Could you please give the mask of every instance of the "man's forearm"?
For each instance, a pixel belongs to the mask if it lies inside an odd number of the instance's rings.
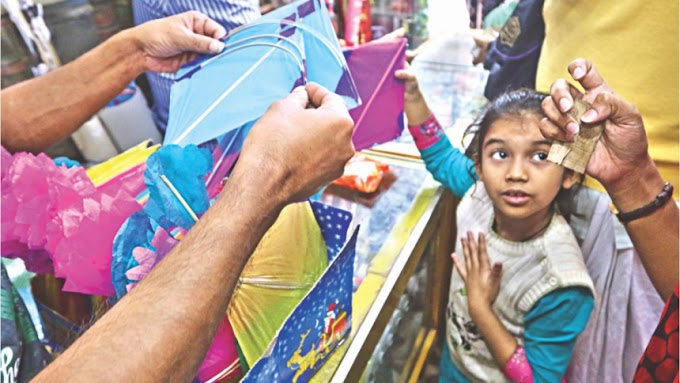
[[[116,35],[74,61],[43,76],[17,84],[2,91],[2,144],[10,151],[40,151],[68,136],[102,108],[144,70],[141,52],[135,43],[133,33],[125,31]]]
[[[283,205],[273,192],[278,189],[268,187],[255,191],[246,187],[254,177],[264,177],[260,174],[243,177],[238,175],[232,176],[219,198],[179,245],[132,291],[117,304],[72,346],[40,375],[36,381],[55,382],[59,381],[112,382],[144,381],[157,382],[188,382],[195,375],[221,321],[242,269],[262,236],[275,220]],[[277,178],[268,173],[270,185],[275,187]]]
[[[624,225],[645,268],[651,280],[661,297],[665,300],[671,295],[675,286],[678,282],[679,223],[679,213],[677,204],[673,201],[668,201],[665,205],[658,209],[648,216],[636,219]],[[611,197],[614,204],[620,211],[629,212],[645,205],[654,199],[662,190],[664,181],[650,158],[647,162],[640,164],[635,173],[627,176],[618,183],[610,185],[604,185]]]
[[[678,254],[679,250],[678,239],[679,221],[678,207],[675,202],[671,200],[658,210],[648,216],[625,224],[626,229],[655,288],[664,300],[668,299],[671,295],[675,286],[678,282]]]

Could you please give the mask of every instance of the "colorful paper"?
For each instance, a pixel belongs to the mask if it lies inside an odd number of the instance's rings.
[[[262,355],[285,319],[309,291],[328,266],[328,259],[324,240],[309,203],[296,203],[288,206],[281,212],[277,220],[263,237],[244,268],[239,278],[239,283],[232,296],[227,313],[248,366],[253,365]]]
[[[254,365],[242,381],[247,382],[267,382],[277,381],[299,383],[308,381],[349,333],[351,329],[352,297],[352,282],[356,242],[358,226],[350,239],[315,286],[285,321],[271,347],[271,351]]]
[[[150,141],[145,141],[108,160],[88,168],[86,172],[91,179],[95,186],[99,187],[102,185],[113,181],[121,175],[132,169],[136,168],[145,163],[148,157],[158,149],[161,145],[154,145],[150,146]]]
[[[369,158],[358,153],[350,159],[346,165],[342,176],[332,182],[332,184],[352,189],[364,193],[372,193],[376,191],[385,174],[389,171],[389,165],[380,162]]]
[[[208,143],[202,144],[201,147],[205,147],[211,150],[213,158],[213,170],[206,181],[209,196],[213,198],[222,190],[224,179],[228,176],[240,153],[240,150],[246,137],[255,121],[253,121],[242,126]]]
[[[150,141],[146,141],[106,161],[91,167],[86,170],[88,175],[98,190],[108,194],[114,194],[117,190],[122,189],[132,196],[137,196],[146,191],[146,186],[144,183],[144,173],[146,169],[146,161],[148,157],[158,149],[160,145],[149,146]],[[138,202],[142,203],[146,201],[138,198]]]
[[[113,242],[113,255],[110,267],[110,272],[117,298],[120,299],[139,283],[179,242],[183,235],[196,223],[186,208],[199,215],[207,209],[210,203],[208,197],[204,179],[212,167],[212,159],[208,150],[191,145],[185,148],[169,145],[161,148],[148,158],[144,177],[149,193],[149,199],[143,210],[131,215],[121,227]],[[226,318],[220,326],[205,358],[197,374],[200,381],[205,382],[217,376],[224,378],[238,376],[241,371],[233,330]],[[169,184],[164,180],[171,180]]]
[[[9,258],[21,257],[26,263],[29,270],[41,273],[54,272],[55,276],[65,278],[64,291],[109,296],[114,294],[110,269],[113,239],[121,224],[133,213],[142,207],[124,190],[97,190],[82,167],[57,167],[51,159],[43,154],[37,156],[27,153],[10,154],[2,147],[2,255]]]
[[[219,54],[212,56],[204,56],[180,69],[171,90],[169,117],[164,143],[184,146],[190,144],[201,144],[256,120],[263,115],[272,103],[285,97],[296,87],[310,81],[314,81],[342,96],[349,109],[360,104],[359,96],[339,47],[326,7],[320,0],[300,0],[270,12],[254,22],[232,30],[224,39],[225,49]]]
[[[194,225],[198,217],[209,208],[209,200],[205,184],[205,177],[212,168],[212,158],[209,151],[192,145],[183,148],[176,145],[166,145],[149,157],[146,163],[145,182],[150,194],[149,199],[144,209],[152,218],[167,230],[178,226],[188,231]],[[183,201],[178,199],[178,195],[182,197]]]
[[[406,38],[385,41],[376,41],[343,51],[344,55],[363,101],[362,105],[350,110],[350,114],[355,123],[353,142],[357,150],[365,149],[377,144],[390,141],[400,136],[404,128],[404,82],[394,78],[394,72],[405,67],[405,56]]]
[[[304,202],[290,205],[283,210],[275,223],[265,235],[242,272],[227,311],[228,320],[223,323],[198,374],[200,381],[207,381],[216,377],[233,377],[240,373],[236,349],[237,341],[246,365],[254,365],[264,352],[285,319],[327,270],[328,263],[335,258],[344,244],[351,217],[347,212],[320,204]],[[185,148],[171,146],[162,148],[149,158],[145,178],[150,191],[149,203],[143,210],[132,215],[122,226],[114,242],[114,252],[111,268],[113,282],[118,298],[123,296],[146,276],[179,241],[188,228],[195,224],[178,211],[185,207],[172,191],[160,191],[166,184],[160,177],[171,175],[175,185],[187,185],[179,193],[189,206],[200,212],[202,206],[209,203],[205,183],[201,183],[211,166],[207,150],[189,146]],[[202,161],[206,162],[190,171],[185,170],[187,163],[195,164]],[[172,224],[161,225],[161,220]]]

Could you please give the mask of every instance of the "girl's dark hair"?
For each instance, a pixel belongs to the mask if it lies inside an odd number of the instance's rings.
[[[466,129],[463,138],[464,142],[471,134],[472,136],[470,143],[465,152],[466,156],[472,159],[475,164],[480,164],[481,158],[482,147],[484,139],[493,123],[504,118],[521,117],[528,114],[536,116],[539,120],[546,117],[542,109],[542,101],[550,95],[527,88],[523,88],[503,93],[491,102],[482,113],[480,117]],[[572,197],[580,183],[570,190],[562,189],[557,195],[556,200],[559,210],[566,219],[569,219],[569,212],[574,210]],[[476,179],[474,168],[472,167],[468,171]]]
[[[520,117],[526,114],[533,114],[541,118],[545,117],[541,104],[544,98],[549,95],[526,88],[522,88],[504,93],[500,95],[489,104],[478,119],[467,128],[463,136],[464,140],[472,134],[472,140],[466,151],[466,155],[477,163],[480,159],[483,141],[489,130],[492,124],[501,119],[511,117]]]

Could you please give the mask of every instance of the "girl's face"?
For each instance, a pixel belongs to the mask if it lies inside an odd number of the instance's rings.
[[[535,219],[537,224],[545,219],[557,194],[562,187],[569,188],[578,180],[578,175],[572,172],[565,172],[564,168],[547,160],[551,142],[545,139],[539,129],[539,120],[536,115],[527,113],[519,116],[505,117],[495,121],[490,127],[482,143],[479,160],[476,169],[477,173],[493,203],[497,218],[506,221]]]

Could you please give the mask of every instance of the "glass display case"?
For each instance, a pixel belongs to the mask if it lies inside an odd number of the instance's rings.
[[[430,264],[433,262],[431,254],[426,254],[419,262],[413,274],[409,279],[406,288],[397,305],[373,353],[361,378],[361,382],[404,382],[409,380],[409,374],[413,374],[414,367],[418,359],[419,352],[415,351],[422,348],[427,342],[427,348],[431,347],[436,330],[429,328],[426,316],[429,312],[428,302],[430,302],[428,289]]]
[[[321,197],[322,202],[352,211],[355,215],[355,223],[360,225],[355,266],[355,289],[353,297],[352,330],[348,337],[311,380],[315,382],[394,382],[415,379],[420,375],[427,355],[438,334],[443,334],[443,318],[451,268],[449,256],[454,244],[454,223],[456,200],[453,195],[433,180],[420,161],[374,155],[373,158],[390,164],[391,174],[376,192],[369,195],[335,187],[328,188]]]
[[[395,180],[386,182],[374,197],[352,192],[329,190],[324,194],[325,202],[367,215],[370,219],[365,230],[361,227],[359,239],[368,245],[358,245],[355,271],[361,283],[355,291],[352,333],[314,378],[314,382],[436,382],[441,349],[445,333],[445,312],[452,265],[450,257],[455,241],[455,210],[458,200],[446,189],[431,179],[420,160],[411,135],[406,131],[398,140],[373,148],[369,151],[391,165]],[[470,63],[471,35],[457,34],[427,42],[412,64],[426,99],[454,145],[462,148],[463,131],[487,104],[483,91],[488,73]]]

